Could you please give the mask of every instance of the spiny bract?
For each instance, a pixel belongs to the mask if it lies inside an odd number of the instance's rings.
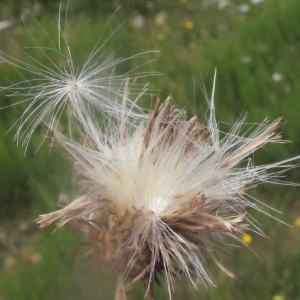
[[[81,184],[85,192],[81,196],[59,211],[38,217],[38,223],[41,228],[57,220],[57,228],[69,224],[90,236],[90,242],[86,249],[89,254],[91,249],[96,249],[102,259],[131,286],[140,279],[144,281],[147,291],[152,291],[154,281],[159,282],[158,274],[165,270],[170,297],[174,286],[173,281],[184,273],[195,287],[199,279],[205,283],[213,284],[205,269],[206,258],[209,258],[229,276],[234,277],[215,257],[214,247],[223,242],[224,235],[239,239],[246,228],[249,208],[261,210],[258,204],[250,200],[246,193],[246,189],[264,181],[277,183],[283,170],[290,168],[289,160],[267,165],[259,166],[248,165],[244,167],[238,165],[257,149],[270,142],[280,142],[280,137],[273,132],[282,124],[280,118],[269,124],[265,122],[259,125],[247,137],[237,135],[243,126],[243,119],[238,121],[229,133],[220,139],[215,116],[213,99],[210,103],[210,117],[207,124],[202,124],[196,116],[187,120],[186,111],[170,106],[170,97],[161,104],[158,97],[154,110],[148,115],[147,120],[136,120],[135,124],[110,126],[105,133],[98,130],[98,135],[86,134],[80,143],[66,139],[60,132],[53,132],[54,138],[66,151],[76,167],[82,180]],[[271,173],[266,171],[278,167],[280,171]]]

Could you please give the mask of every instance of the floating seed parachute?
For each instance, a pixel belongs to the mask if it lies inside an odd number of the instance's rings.
[[[103,43],[99,48],[100,38],[84,64],[80,67],[75,65],[72,54],[66,39],[60,29],[59,25],[58,46],[54,44],[48,35],[52,47],[48,48],[39,45],[30,32],[29,35],[37,51],[46,63],[40,62],[33,56],[26,52],[33,47],[28,47],[21,49],[26,61],[15,58],[10,55],[0,51],[0,63],[5,62],[14,68],[21,77],[21,81],[0,89],[9,91],[11,96],[20,99],[18,103],[27,102],[28,106],[16,122],[19,126],[14,138],[18,142],[23,139],[23,146],[27,147],[33,133],[40,124],[47,123],[48,132],[57,128],[59,119],[67,112],[70,132],[77,121],[88,130],[94,126],[90,123],[97,118],[105,119],[108,124],[113,118],[119,118],[125,107],[122,107],[122,100],[130,104],[131,114],[126,114],[128,118],[139,116],[143,117],[138,106],[130,100],[130,95],[123,93],[125,78],[129,76],[135,79],[156,74],[152,73],[139,72],[135,69],[119,75],[115,75],[115,68],[130,60],[141,58],[146,53],[141,53],[130,57],[115,59],[113,53],[104,57],[104,49],[113,32]],[[148,89],[147,85],[142,87],[134,84],[130,88],[131,96],[135,94],[135,102]]]

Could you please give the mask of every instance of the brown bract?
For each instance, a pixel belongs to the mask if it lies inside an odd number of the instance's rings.
[[[133,207],[124,204],[125,209],[121,209],[115,204],[113,199],[107,199],[107,193],[101,193],[101,188],[94,189],[95,182],[86,181],[86,194],[78,198],[62,209],[55,212],[39,216],[37,223],[41,228],[47,226],[55,220],[57,229],[67,224],[89,236],[89,243],[85,244],[83,250],[84,254],[89,254],[95,250],[100,259],[106,263],[116,274],[120,274],[130,287],[139,280],[143,281],[147,290],[152,294],[153,282],[159,282],[158,275],[164,271],[175,280],[183,273],[189,276],[197,271],[192,257],[196,257],[197,262],[205,263],[208,257],[223,271],[231,277],[235,277],[232,273],[222,266],[213,253],[213,245],[216,237],[223,233],[233,236],[240,236],[246,228],[246,224],[241,224],[247,213],[247,206],[240,205],[228,207],[218,199],[207,199],[205,192],[201,193],[192,190],[174,195],[174,204],[169,207],[163,215],[157,215],[155,211]],[[154,169],[160,157],[161,150],[170,147],[178,147],[178,139],[182,140],[181,160],[184,161],[190,158],[209,137],[204,125],[200,122],[198,116],[187,120],[186,111],[170,107],[170,96],[161,105],[158,97],[153,111],[150,113],[142,135],[142,146],[138,154],[141,165],[147,152],[147,160],[151,154],[151,161]],[[263,144],[267,143],[281,123],[280,118],[268,127],[251,142],[242,147],[239,152],[223,160],[219,168],[226,168],[249,152]],[[66,151],[73,162],[77,163],[78,158],[65,146],[64,141],[54,134],[58,142]],[[124,180],[118,166],[118,158],[113,158],[116,160],[115,167],[116,180]],[[101,140],[110,148],[109,138],[103,136]],[[83,140],[84,147],[93,147],[89,141]],[[121,134],[127,136],[123,124]],[[91,163],[87,160],[83,162],[87,166]],[[242,193],[246,187],[242,187],[239,192]],[[83,163],[82,157],[79,165]]]

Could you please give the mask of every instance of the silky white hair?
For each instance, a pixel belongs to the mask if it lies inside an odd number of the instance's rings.
[[[123,59],[103,59],[103,50],[107,40],[99,47],[95,47],[82,67],[76,68],[68,44],[61,31],[59,18],[58,45],[47,49],[38,45],[34,38],[30,35],[37,48],[50,64],[44,65],[23,51],[29,62],[24,62],[0,51],[0,58],[18,71],[33,74],[37,78],[29,80],[23,75],[24,80],[5,88],[13,92],[12,96],[20,96],[29,104],[17,122],[19,127],[15,135],[17,141],[23,138],[26,148],[33,133],[39,124],[45,124],[48,135],[65,150],[77,171],[77,179],[82,188],[80,196],[58,211],[39,216],[38,223],[41,228],[56,220],[58,228],[69,224],[91,237],[87,252],[95,248],[100,252],[100,258],[132,285],[139,280],[144,280],[147,292],[152,292],[154,282],[159,282],[158,274],[164,271],[170,298],[174,287],[174,280],[184,273],[195,288],[199,280],[212,286],[212,280],[206,269],[206,258],[210,259],[229,276],[234,277],[215,257],[215,248],[227,236],[240,241],[240,237],[248,227],[260,234],[264,233],[251,217],[249,208],[264,212],[263,203],[247,194],[247,190],[261,183],[290,184],[283,181],[283,173],[297,166],[293,164],[300,156],[273,163],[255,166],[250,158],[253,153],[268,143],[282,143],[281,136],[275,132],[282,122],[281,117],[270,123],[266,120],[245,131],[245,116],[240,117],[228,133],[221,137],[215,114],[214,98],[216,75],[214,81],[211,99],[207,99],[209,107],[206,122],[201,122],[197,116],[188,119],[186,111],[171,104],[171,96],[161,103],[158,97],[153,110],[144,109],[138,104],[148,87],[130,84],[149,73],[127,73],[114,76],[114,69],[121,63],[142,55],[136,55]],[[68,118],[68,130],[64,133],[58,126],[60,118],[65,112]],[[56,53],[61,64],[56,64],[48,55],[48,51]],[[65,45],[65,52],[61,46],[61,39]]]

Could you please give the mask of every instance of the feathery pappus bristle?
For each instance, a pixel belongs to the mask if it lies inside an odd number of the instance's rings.
[[[82,126],[84,130],[90,130],[91,124],[100,118],[107,123],[119,117],[126,107],[121,106],[125,96],[123,92],[127,77],[131,78],[130,94],[126,95],[126,101],[130,106],[130,111],[127,115],[127,121],[133,118],[144,116],[139,106],[135,104],[136,100],[150,88],[147,84],[141,87],[138,83],[133,82],[139,78],[157,74],[159,73],[138,72],[138,67],[118,75],[115,69],[129,60],[137,59],[152,51],[141,53],[124,58],[114,58],[114,54],[106,49],[107,43],[115,32],[111,33],[107,38],[101,36],[83,65],[76,65],[66,38],[61,28],[59,16],[58,25],[58,41],[56,45],[45,30],[35,19],[37,25],[44,31],[52,47],[40,46],[25,24],[28,34],[35,47],[26,47],[18,49],[26,57],[23,61],[0,50],[0,62],[9,64],[22,79],[20,81],[0,89],[9,92],[8,96],[22,99],[16,103],[9,105],[13,106],[24,102],[29,104],[15,124],[19,126],[13,138],[18,142],[23,139],[22,145],[27,147],[33,133],[40,124],[47,123],[48,132],[56,129],[59,120],[63,114],[67,114],[68,118],[70,135],[74,123]],[[45,64],[37,60],[36,55],[30,55],[27,49],[35,49],[38,55],[43,57]],[[135,101],[131,100],[135,96]]]
[[[152,294],[154,282],[160,283],[159,275],[164,273],[170,297],[174,288],[174,280],[183,275],[187,276],[195,288],[200,279],[205,284],[212,285],[212,280],[206,270],[207,259],[211,260],[230,277],[236,277],[218,261],[214,250],[225,235],[238,240],[252,222],[248,220],[250,208],[263,211],[259,204],[247,196],[247,189],[263,182],[275,183],[280,182],[281,174],[287,169],[291,168],[290,162],[300,157],[268,165],[256,166],[249,164],[245,167],[240,165],[253,152],[270,142],[280,142],[280,136],[274,132],[282,123],[281,117],[270,124],[266,121],[256,127],[248,136],[238,135],[243,125],[244,119],[239,120],[225,136],[220,138],[215,116],[213,99],[210,103],[210,116],[207,124],[203,124],[198,117],[187,118],[187,111],[171,106],[169,96],[162,104],[158,96],[154,109],[149,114],[146,120],[140,119],[137,125],[126,124],[126,130],[121,130],[119,125],[111,125],[108,131],[100,133],[101,139],[94,140],[92,135],[81,136],[81,143],[68,139],[58,132],[53,133],[54,138],[65,150],[73,162],[81,179],[81,185],[84,191],[81,196],[59,211],[40,216],[37,222],[40,227],[46,227],[55,220],[57,228],[69,225],[88,235],[90,242],[84,249],[88,255],[94,249],[101,259],[130,287],[140,279],[145,283],[146,292]]]

